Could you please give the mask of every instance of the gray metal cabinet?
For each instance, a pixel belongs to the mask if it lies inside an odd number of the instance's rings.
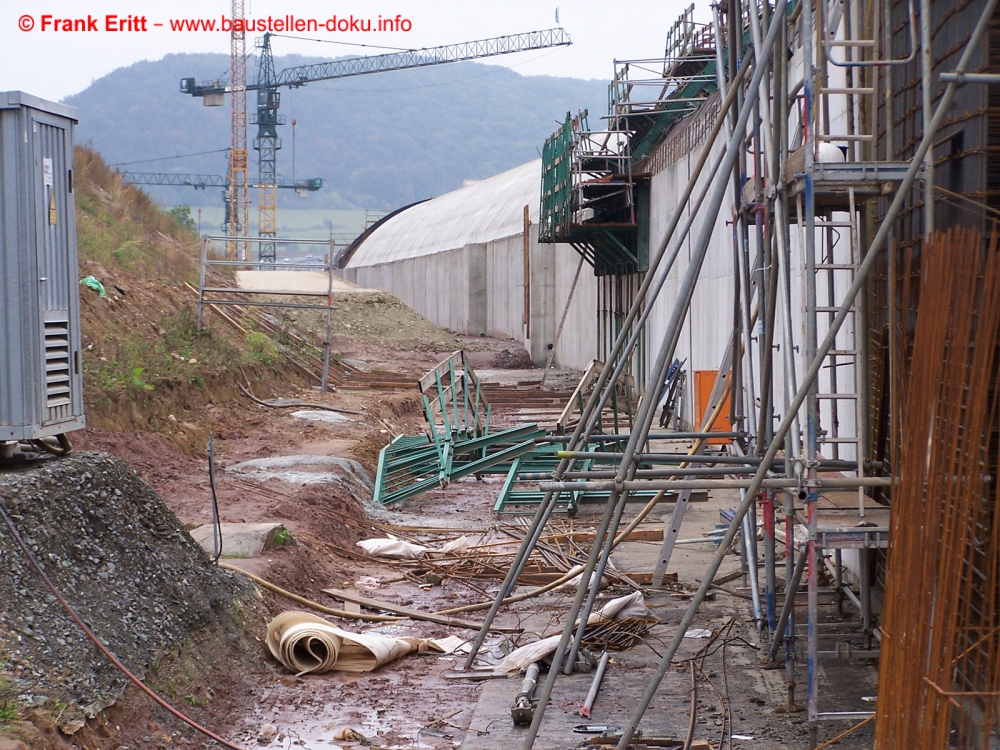
[[[84,428],[84,423],[78,273],[73,185],[73,130],[76,119],[76,109],[14,91],[0,93],[0,440],[38,439]]]

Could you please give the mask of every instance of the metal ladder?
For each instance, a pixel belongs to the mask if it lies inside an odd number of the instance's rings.
[[[817,144],[827,143],[845,147],[845,162],[867,162],[874,155],[875,139],[876,88],[871,56],[879,54],[878,44],[872,39],[858,38],[858,16],[845,12],[843,2],[820,0],[816,5],[826,58],[834,67],[827,67],[817,89],[819,109],[815,138]],[[833,349],[827,354],[815,394],[815,407],[818,420],[818,445],[826,458],[858,461],[857,476],[864,474],[867,408],[862,346],[865,322],[856,301]],[[816,217],[814,224],[823,239],[815,242],[812,274],[807,270],[806,288],[807,314],[815,320],[817,341],[825,336],[847,290],[853,283],[862,254],[857,201],[854,187],[847,187],[847,211],[831,211],[824,218]],[[843,70],[844,84],[830,84],[828,71]],[[864,516],[864,491],[858,488],[859,514]],[[830,54],[834,47],[843,50],[842,62],[837,62]],[[843,112],[840,128],[832,124],[834,113]],[[808,284],[814,284],[814,297],[809,296]],[[816,300],[810,310],[810,299]]]
[[[814,396],[818,425],[818,443],[826,459],[857,461],[859,477],[863,470],[865,453],[861,389],[865,386],[863,379],[860,320],[856,303],[850,310],[850,317],[840,331],[836,343],[826,356]],[[806,262],[805,285],[806,315],[815,318],[817,339],[824,337],[856,275],[860,260],[858,215],[853,188],[849,188],[850,207],[846,218],[816,219],[815,225],[822,237],[815,242],[813,263]],[[863,490],[859,488],[859,512],[864,513]]]

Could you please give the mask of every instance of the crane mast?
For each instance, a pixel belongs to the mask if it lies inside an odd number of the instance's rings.
[[[264,34],[260,47],[257,81],[257,108],[255,120],[257,135],[252,146],[258,153],[258,231],[259,237],[277,237],[276,200],[277,192],[276,153],[282,146],[277,134],[277,126],[284,123],[284,118],[278,114],[280,94],[275,85],[275,74],[269,33]],[[276,250],[274,242],[259,242],[258,262],[276,263]]]
[[[229,176],[229,211],[230,237],[247,237],[249,204],[248,193],[248,156],[246,138],[246,70],[244,8],[244,0],[232,0],[231,10],[232,16],[230,75],[231,79],[231,142]],[[247,261],[247,242],[229,242],[228,253],[231,260],[237,257]]]

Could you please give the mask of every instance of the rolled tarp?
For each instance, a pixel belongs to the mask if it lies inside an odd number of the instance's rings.
[[[286,611],[275,617],[268,626],[266,639],[269,652],[288,669],[298,675],[331,671],[367,672],[414,652],[432,650],[449,654],[464,642],[461,638],[454,637],[438,640],[409,637],[396,637],[373,633],[351,633],[340,629],[320,617],[302,611]]]

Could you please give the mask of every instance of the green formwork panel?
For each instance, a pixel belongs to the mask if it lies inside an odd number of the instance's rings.
[[[375,483],[374,500],[383,505],[392,504],[421,493],[439,485],[440,466],[438,448],[425,436],[408,436],[400,435],[388,444],[380,453]]]
[[[399,435],[380,451],[375,483],[374,500],[383,505],[396,503],[435,488],[446,486],[452,481],[466,476],[500,470],[495,467],[508,465],[519,456],[534,449],[536,440],[546,434],[534,424],[530,424],[465,440],[453,441],[450,437],[436,436],[435,441],[426,435],[414,436]]]
[[[557,452],[563,448],[557,445],[539,445],[536,449],[521,456],[511,464],[500,493],[494,504],[494,511],[498,513],[511,512],[512,509],[522,507],[533,507],[539,505],[546,493],[536,490],[515,489],[517,484],[533,484],[532,480],[519,480],[518,476],[523,473],[551,473],[560,462]],[[577,510],[579,503],[579,496],[583,494],[578,492],[561,493],[566,500],[565,506],[556,509],[556,512],[571,512]],[[586,469],[591,468],[592,462],[586,461],[582,466]]]
[[[542,501],[546,493],[536,489],[518,489],[518,485],[537,485],[539,480],[519,480],[518,475],[536,473],[551,473],[557,466],[560,460],[557,454],[562,448],[558,446],[539,446],[536,450],[518,457],[511,465],[493,509],[497,513],[514,512],[518,509],[530,510],[537,507]],[[562,502],[554,511],[560,513],[574,512],[583,504],[606,504],[611,496],[609,491],[568,490],[561,493]],[[657,493],[653,489],[630,493],[628,503],[648,503]],[[586,471],[601,466],[607,467],[618,466],[614,460],[584,460],[578,470]],[[660,502],[668,503],[675,502],[677,491],[668,491]],[[589,444],[588,450],[600,450],[603,445]]]

